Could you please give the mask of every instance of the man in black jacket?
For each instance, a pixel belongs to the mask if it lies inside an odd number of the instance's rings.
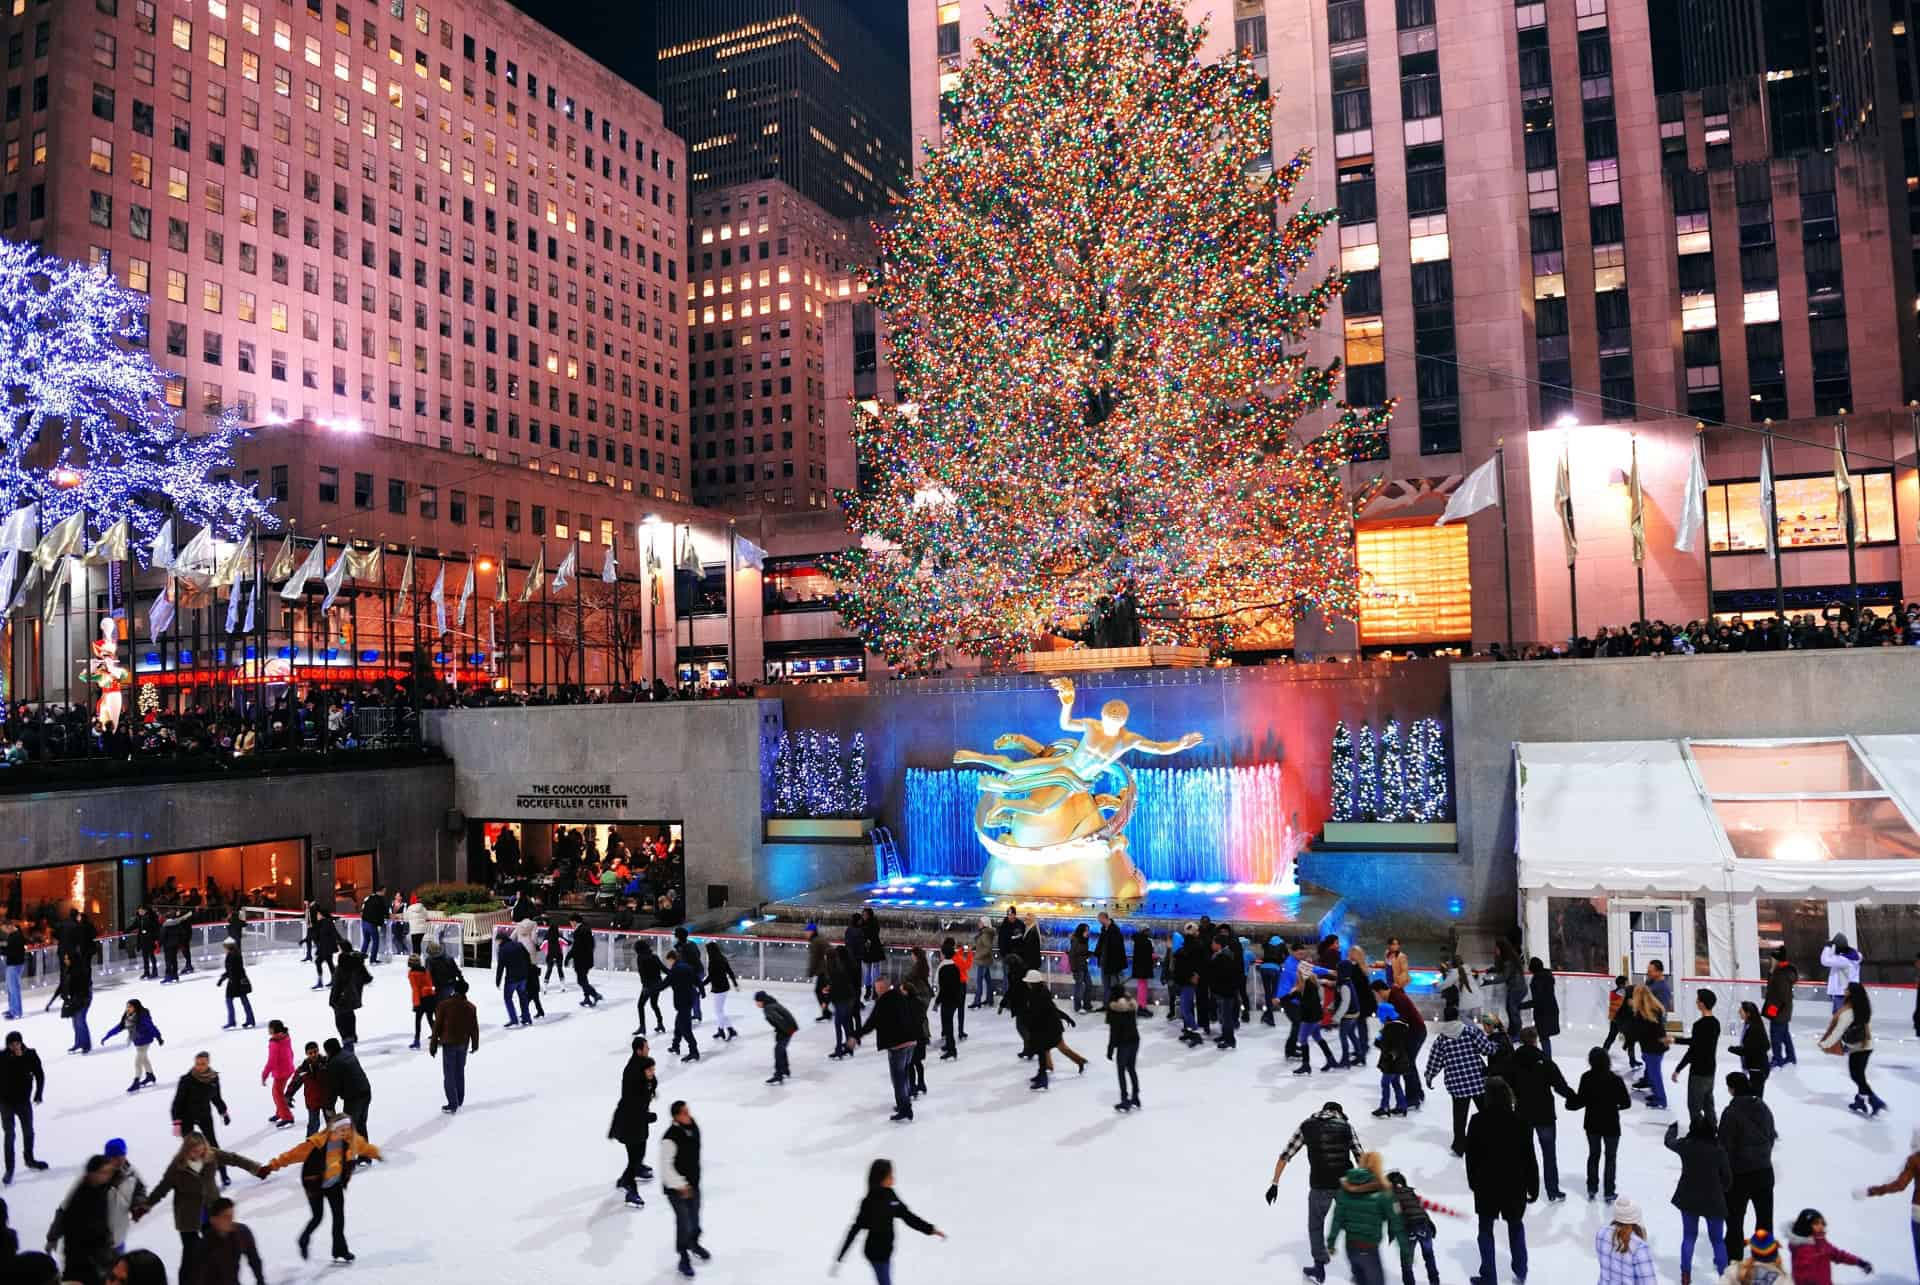
[[[7,996],[5,1019],[11,1021],[20,1019],[24,1012],[21,994],[21,980],[28,957],[28,946],[22,926],[17,922],[9,924],[4,943],[4,961],[6,969]]]
[[[323,1044],[331,1090],[339,1095],[342,1110],[351,1118],[355,1130],[364,1139],[369,1138],[367,1121],[372,1096],[370,1082],[353,1049],[343,1046],[337,1039],[329,1039]]]
[[[1106,1001],[1110,1002],[1124,990],[1129,968],[1129,952],[1120,926],[1107,912],[1101,911],[1098,918],[1101,928],[1095,952],[1096,961],[1101,971]]]
[[[637,1181],[651,1178],[654,1172],[643,1161],[650,1124],[654,1117],[650,1107],[656,1090],[655,1062],[649,1055],[648,1041],[641,1036],[632,1040],[632,1054],[622,1073],[620,1096],[610,1125],[609,1138],[622,1144],[626,1153],[627,1163],[616,1183],[617,1187],[626,1193],[626,1203],[640,1208],[644,1203],[637,1191]]]
[[[910,1067],[913,1049],[918,1040],[919,1018],[910,996],[892,987],[888,978],[883,974],[876,979],[874,1004],[866,1019],[855,1031],[852,1042],[857,1047],[861,1037],[873,1033],[877,1047],[885,1051],[895,1100],[895,1111],[890,1120],[896,1122],[910,1122],[913,1118],[910,1094]]]
[[[1686,1054],[1678,1061],[1670,1077],[1676,1083],[1683,1068],[1690,1072],[1687,1093],[1689,1119],[1707,1118],[1711,1121],[1715,1114],[1714,1092],[1717,1055],[1722,1025],[1713,1014],[1717,1001],[1717,994],[1707,987],[1696,991],[1696,1005],[1699,1015],[1687,1037],[1676,1037],[1674,1043],[1688,1045]]]
[[[211,1068],[209,1052],[197,1052],[191,1070],[179,1078],[171,1106],[175,1135],[183,1137],[192,1132],[203,1134],[216,1157],[222,1154],[213,1124],[214,1112],[218,1112],[222,1125],[230,1125],[231,1121],[221,1090],[219,1075]],[[230,1184],[226,1167],[223,1163],[219,1168],[222,1187]]]
[[[25,1165],[31,1170],[45,1170],[49,1166],[35,1158],[33,1105],[42,1101],[45,1084],[44,1069],[37,1052],[26,1046],[20,1033],[16,1031],[6,1034],[4,1051],[0,1051],[0,1121],[4,1121],[4,1184],[11,1184],[15,1169],[15,1134],[17,1125],[22,1136]]]
[[[572,935],[568,955],[574,968],[576,977],[582,992],[581,1006],[594,1007],[603,996],[590,983],[589,976],[595,961],[595,936],[583,917],[577,914],[572,917]]]
[[[1547,1197],[1550,1202],[1564,1201],[1565,1195],[1560,1186],[1557,1167],[1555,1094],[1564,1099],[1572,1098],[1572,1089],[1555,1063],[1542,1052],[1536,1027],[1522,1029],[1520,1047],[1495,1059],[1491,1070],[1507,1080],[1514,1095],[1516,1114],[1537,1140],[1540,1148],[1539,1165]]]
[[[380,960],[378,954],[390,908],[390,901],[383,891],[377,889],[363,901],[361,909],[361,950],[368,964],[377,964]]]
[[[1244,971],[1227,938],[1219,935],[1211,944],[1212,953],[1207,963],[1205,977],[1207,988],[1213,996],[1215,1016],[1219,1019],[1221,1035],[1215,1042],[1217,1048],[1224,1050],[1238,1047],[1235,1033],[1240,1012],[1240,991],[1244,983]]]
[[[1733,1181],[1727,1193],[1728,1208],[1726,1242],[1730,1258],[1740,1259],[1745,1248],[1744,1217],[1749,1203],[1754,1209],[1754,1225],[1759,1228],[1773,1228],[1775,1175],[1770,1156],[1778,1136],[1770,1109],[1754,1090],[1749,1076],[1737,1071],[1725,1076],[1731,1099],[1720,1118],[1719,1140],[1727,1155]]]
[[[1309,1246],[1314,1263],[1304,1274],[1315,1282],[1324,1282],[1329,1255],[1325,1242],[1325,1223],[1346,1172],[1358,1164],[1363,1150],[1339,1102],[1327,1101],[1320,1110],[1301,1123],[1278,1158],[1265,1199],[1271,1207],[1277,1198],[1278,1184],[1290,1160],[1305,1147],[1309,1164],[1308,1230]]]
[[[712,1256],[701,1244],[702,1229],[700,1220],[702,1175],[700,1130],[684,1101],[675,1101],[670,1108],[671,1125],[662,1137],[662,1182],[675,1216],[678,1271],[686,1278],[694,1275],[688,1256],[692,1254],[704,1261]]]
[[[334,1013],[338,1033],[343,1043],[350,1048],[357,1042],[357,1010],[362,1005],[364,988],[372,980],[363,956],[349,947],[342,951],[332,977],[329,1003]]]
[[[1465,1160],[1469,1187],[1473,1192],[1479,1227],[1480,1272],[1471,1279],[1479,1285],[1493,1285],[1498,1279],[1495,1258],[1494,1223],[1503,1219],[1507,1222],[1512,1274],[1517,1281],[1526,1279],[1528,1259],[1523,1220],[1526,1206],[1539,1198],[1539,1172],[1525,1126],[1514,1113],[1510,1088],[1497,1077],[1488,1080],[1482,1108],[1474,1117],[1467,1131]]]
[[[957,1045],[955,1035],[956,1017],[959,1024],[959,1038],[964,1039],[964,1006],[966,999],[966,985],[956,961],[957,945],[953,938],[949,937],[942,942],[940,960],[935,973],[935,1000],[940,1013],[942,1040],[941,1060],[957,1059]]]
[[[753,1000],[761,1010],[774,1036],[774,1067],[772,1076],[764,1083],[778,1085],[791,1074],[786,1046],[798,1029],[798,1023],[789,1010],[765,990],[754,992]]]

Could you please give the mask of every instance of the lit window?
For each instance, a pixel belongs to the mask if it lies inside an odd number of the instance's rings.
[[[170,197],[177,200],[185,201],[188,197],[188,182],[186,169],[175,166],[169,166],[167,190]]]
[[[1450,257],[1450,245],[1445,214],[1410,218],[1409,222],[1411,262],[1416,264],[1440,261]]]
[[[170,301],[185,304],[187,297],[187,278],[185,272],[180,270],[168,270],[167,277],[167,297]]]
[[[270,315],[270,322],[272,329],[278,332],[285,333],[288,327],[287,310],[285,303],[277,301],[271,304]]]
[[[1703,211],[1676,215],[1676,250],[1679,255],[1684,255],[1710,252],[1712,243],[1708,214]]]
[[[256,36],[260,34],[260,11],[258,5],[253,3],[243,3],[242,8],[241,26],[244,32]]]
[[[1349,366],[1375,364],[1384,361],[1383,321],[1377,317],[1347,318],[1344,324],[1345,360]]]
[[[172,20],[171,36],[173,45],[182,50],[190,50],[192,46],[192,22],[186,18],[176,17]]]
[[[1342,270],[1351,273],[1377,269],[1380,261],[1376,223],[1369,222],[1355,225],[1341,225],[1339,231]]]
[[[205,281],[203,285],[203,310],[210,313],[220,313],[222,309],[222,287],[220,283],[213,281]]]
[[[1717,324],[1715,296],[1710,293],[1683,296],[1682,309],[1683,331],[1713,330]]]
[[[208,41],[208,58],[210,63],[216,66],[223,67],[227,66],[227,43],[224,37],[210,34]]]
[[[1772,323],[1779,321],[1779,302],[1777,289],[1764,291],[1750,291],[1745,294],[1743,304],[1743,322],[1748,325]]]
[[[97,137],[92,137],[89,164],[91,170],[104,174],[111,174],[113,170],[113,146],[111,142]]]
[[[256,297],[252,291],[238,291],[236,313],[240,321],[251,323],[256,320]]]

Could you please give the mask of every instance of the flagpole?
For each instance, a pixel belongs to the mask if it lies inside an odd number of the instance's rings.
[[[62,615],[63,647],[65,670],[63,684],[64,702],[69,708],[73,705],[71,650],[71,622],[74,588],[70,563],[66,568],[69,573],[65,578],[66,599]],[[86,535],[85,504],[80,508],[81,518],[79,529],[83,547]],[[87,738],[90,742],[90,731]]]
[[[1853,490],[1849,489],[1846,495],[1839,498],[1846,506],[1845,529],[1847,545],[1850,597],[1854,610],[1856,627],[1858,622],[1860,596],[1856,560],[1857,538]],[[1836,425],[1843,466],[1848,449],[1848,431],[1844,414]]]
[[[653,542],[650,536],[646,569],[648,580],[649,602],[648,606],[649,640],[651,657],[650,664],[649,699],[653,699],[654,685],[660,681],[658,658],[659,643],[658,620],[661,595],[659,579],[659,568],[653,554]],[[1916,424],[1920,424],[1920,417],[1916,417]]]
[[[393,592],[389,589],[385,576],[384,543],[384,532],[382,532],[379,544],[381,555],[381,598],[383,617],[383,644],[382,659],[389,670],[393,664],[393,611],[395,606]]]
[[[552,618],[549,608],[548,577],[543,573],[540,584],[541,598],[541,629],[543,645],[542,650],[541,683],[543,694],[550,694],[550,669],[552,646]],[[542,563],[544,560],[544,535],[541,543]]]
[[[1637,620],[1644,623],[1647,618],[1643,559],[1637,557],[1635,561],[1637,597]],[[1632,475],[1637,481],[1637,435],[1630,435],[1630,455]]]
[[[581,571],[577,557],[574,576],[576,628],[575,651],[579,673],[578,678],[582,699],[586,696],[587,680],[587,672],[585,668],[586,654],[584,632],[583,593]]]
[[[1696,498],[1690,498],[1690,503],[1697,503],[1701,506],[1703,553],[1703,567],[1706,596],[1706,613],[1703,626],[1710,632],[1714,622],[1715,612],[1712,572],[1711,522],[1706,506],[1707,500],[1704,494]],[[1706,477],[1704,446],[1705,424],[1701,422],[1696,424],[1696,435],[1694,447],[1700,461],[1702,479]]]
[[[1503,565],[1503,583],[1505,591],[1505,620],[1508,655],[1512,657],[1515,650],[1514,603],[1508,518],[1504,474],[1504,438],[1498,438],[1495,446],[1497,491],[1501,518],[1501,538]]]
[[[620,584],[617,559],[618,533],[616,529],[612,548],[615,562],[612,596],[612,615],[609,622],[608,637],[609,641],[608,684],[611,691],[619,671],[618,660],[625,649],[620,612]]]
[[[423,699],[418,663],[419,653],[420,611],[417,584],[419,570],[416,564],[414,571],[415,582],[408,586],[408,595],[411,608],[411,629],[408,672],[408,679],[417,728]],[[414,548],[410,543],[410,558]]]
[[[728,685],[737,685],[738,681],[735,665],[736,632],[735,613],[735,566],[737,543],[737,519],[729,519],[728,530],[727,581],[725,591],[728,631],[727,668]]]
[[[512,674],[511,670],[512,648],[510,599],[508,592],[510,588],[509,577],[508,543],[503,540],[499,575],[496,581],[496,586],[503,618],[503,628],[505,637],[501,670],[506,678],[508,690],[512,689]]]
[[[250,524],[254,546],[254,575],[252,588],[254,616],[253,640],[255,652],[254,665],[254,718],[257,746],[269,726],[266,706],[268,691],[267,672],[270,635],[270,622],[267,614],[264,551],[261,543],[259,522],[255,518]]]
[[[1773,567],[1777,617],[1785,621],[1783,576],[1777,541],[1778,527],[1776,489],[1773,485],[1773,425],[1769,418],[1764,431],[1763,447],[1769,491],[1763,498],[1765,517],[1771,528],[1765,534],[1766,546],[1770,553]]]

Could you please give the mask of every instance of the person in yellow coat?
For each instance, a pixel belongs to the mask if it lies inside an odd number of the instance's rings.
[[[297,1238],[300,1257],[308,1257],[310,1239],[322,1220],[324,1210],[331,1210],[333,1260],[350,1264],[354,1259],[344,1235],[344,1196],[355,1164],[381,1159],[381,1151],[354,1130],[351,1119],[345,1115],[333,1115],[327,1127],[266,1164],[266,1174],[298,1163],[303,1184],[310,1206],[311,1218]]]

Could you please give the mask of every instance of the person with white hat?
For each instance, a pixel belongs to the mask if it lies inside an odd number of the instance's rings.
[[[1598,1285],[1656,1285],[1658,1278],[1639,1204],[1622,1196],[1614,1201],[1610,1209],[1609,1222],[1596,1233],[1595,1246],[1599,1269]]]

